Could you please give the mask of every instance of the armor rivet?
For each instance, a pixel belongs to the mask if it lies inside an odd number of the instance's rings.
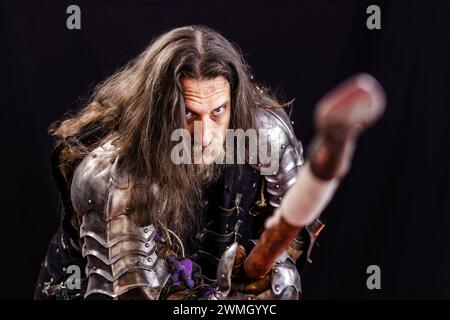
[[[283,143],[281,146],[281,149],[285,149],[285,145]]]
[[[208,201],[206,200],[204,203],[205,207],[206,206],[208,205]]]
[[[128,213],[131,209],[130,207],[126,207],[125,209]]]
[[[276,184],[275,187],[275,189],[278,189],[280,187],[279,184]]]
[[[151,245],[149,243],[145,243],[145,247],[149,247]]]
[[[147,233],[148,232],[148,228],[144,228],[144,233]]]
[[[91,204],[93,203],[92,199],[88,199],[88,203]]]
[[[256,181],[255,184],[254,182],[252,186],[255,187],[256,187]]]
[[[280,289],[279,285],[276,285],[275,287],[275,291],[279,291]]]
[[[57,248],[56,251],[56,253],[59,253],[59,248]]]
[[[93,154],[92,157],[95,158],[98,156],[95,154]]]
[[[275,268],[274,271],[276,273],[280,272],[279,271],[278,268]]]
[[[50,282],[53,283],[54,279],[52,278],[50,278]]]
[[[226,275],[225,274],[221,274],[221,278],[224,279],[226,278]]]
[[[260,166],[263,164],[259,163],[257,165],[258,167],[262,167]]]
[[[95,266],[94,265],[93,270],[97,270],[97,267]]]
[[[281,201],[282,200],[282,196],[279,196],[278,199],[279,200]]]
[[[111,158],[110,161],[111,164],[113,164],[115,160],[114,158]]]
[[[157,213],[160,213],[162,211],[158,210],[157,209]]]
[[[149,262],[153,261],[152,260],[152,258],[150,257],[146,260]]]
[[[294,121],[291,121],[291,124],[294,125]]]
[[[136,264],[138,266],[142,265],[140,264],[142,263],[138,261]]]

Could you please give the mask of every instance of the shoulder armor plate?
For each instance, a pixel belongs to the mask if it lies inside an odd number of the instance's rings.
[[[266,186],[266,190],[269,195],[269,203],[275,207],[279,207],[281,200],[291,185],[295,182],[298,169],[304,162],[302,144],[296,137],[289,118],[283,109],[269,109],[261,108],[256,120],[256,126],[257,130],[262,128],[267,130],[260,131],[260,134],[266,134],[266,136],[258,140],[265,142],[276,142],[272,144],[278,149],[271,151],[272,156],[274,151],[278,155],[279,163],[278,170],[265,176]],[[265,166],[258,162],[257,164],[248,163],[255,169],[260,170]]]
[[[131,186],[128,174],[119,169],[116,148],[112,143],[108,142],[92,151],[79,165],[75,171],[71,187],[71,198],[73,206],[81,223],[80,234],[83,243],[82,254],[87,260],[86,269],[86,274],[88,278],[86,297],[94,293],[100,293],[113,297],[117,297],[132,289],[141,288],[147,299],[158,299],[160,292],[170,276],[165,261],[157,255],[157,245],[154,239],[156,232],[154,225],[140,226],[135,223],[132,210],[129,205]]]

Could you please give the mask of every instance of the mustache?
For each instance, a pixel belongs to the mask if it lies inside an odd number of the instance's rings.
[[[220,142],[214,141],[205,146],[195,141],[191,145],[191,158],[193,164],[204,164],[205,160],[209,160],[209,164],[215,163],[216,164],[223,164],[226,156],[225,142]]]

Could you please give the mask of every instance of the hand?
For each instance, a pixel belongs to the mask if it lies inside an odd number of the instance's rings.
[[[264,278],[257,280],[252,280],[245,276],[242,266],[247,255],[244,248],[236,242],[226,249],[219,262],[217,271],[218,287],[218,292],[215,297],[221,300],[299,300],[301,293],[301,289],[300,276],[294,262],[290,256],[285,252],[281,255],[270,272]]]

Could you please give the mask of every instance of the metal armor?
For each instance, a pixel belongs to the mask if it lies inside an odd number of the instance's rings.
[[[302,143],[295,137],[292,124],[284,110],[270,109],[261,108],[258,116],[256,120],[256,129],[262,128],[267,129],[267,136],[263,138],[259,137],[260,143],[275,142],[274,145],[280,148],[277,150],[271,150],[272,153],[278,153],[279,167],[277,171],[272,174],[266,175],[264,177],[266,184],[265,189],[269,197],[269,203],[274,207],[279,207],[281,201],[284,195],[292,184],[294,184],[299,167],[304,163]],[[260,170],[264,165],[258,162],[255,164],[249,163],[255,169]]]
[[[232,278],[236,268],[235,263],[235,259],[238,252],[239,245],[236,241],[225,251],[219,263],[217,272],[218,280],[218,293],[213,297],[216,299],[242,299],[281,300],[295,300],[299,299],[301,292],[301,281],[299,273],[292,258],[285,252],[279,257],[270,274],[270,284],[261,292],[253,293],[254,290],[258,291],[258,282],[252,284],[241,286],[231,294],[230,293],[233,286]],[[264,282],[264,278],[263,280],[259,282]]]
[[[154,239],[156,231],[154,225],[140,226],[135,223],[132,209],[128,203],[130,198],[131,182],[127,173],[119,169],[116,148],[112,143],[108,142],[94,150],[84,158],[75,171],[71,187],[71,198],[74,209],[80,222],[80,236],[82,243],[82,254],[87,260],[85,272],[88,280],[85,298],[94,293],[103,294],[114,298],[126,293],[134,288],[134,296],[147,299],[157,299],[169,276],[165,260],[158,256],[158,249]]]
[[[274,208],[279,207],[284,196],[290,187],[295,183],[299,168],[304,162],[302,143],[296,137],[292,126],[293,122],[289,118],[285,111],[281,109],[260,109],[260,113],[257,119],[257,127],[269,129],[266,141],[279,140],[274,144],[280,148],[274,151],[279,153],[280,162],[278,171],[264,176],[265,184],[265,189],[268,195],[270,205]],[[289,256],[295,260],[299,259],[297,263],[298,268],[302,270],[307,262],[312,262],[309,258],[313,245],[316,239],[325,225],[322,221],[316,219],[301,232],[291,244],[288,250]],[[257,163],[256,165],[249,164],[254,168],[260,170],[262,165]]]
[[[249,252],[263,229],[263,223],[279,205],[290,186],[294,184],[298,170],[304,161],[302,145],[295,136],[291,122],[284,110],[260,108],[256,120],[256,129],[262,128],[269,129],[262,132],[268,136],[258,140],[265,142],[276,142],[272,145],[280,147],[270,152],[278,152],[280,162],[278,170],[272,174],[262,176],[260,171],[265,165],[258,162],[245,165],[240,174],[226,172],[222,182],[224,189],[215,190],[218,195],[209,203],[207,215],[211,219],[197,235],[197,249],[193,257],[203,268],[205,277],[212,283],[229,282],[230,266],[225,256],[234,257],[235,251],[233,246],[237,243],[243,246]],[[301,293],[299,274],[309,260],[309,256],[316,238],[324,225],[321,221],[317,220],[299,233],[281,259],[273,273],[272,286],[282,291],[273,290],[271,298],[298,298]],[[217,271],[219,266],[222,272]]]
[[[63,187],[59,186],[64,206],[61,227],[50,244],[47,256],[42,266],[36,293],[36,298],[79,299],[83,295],[88,298],[98,294],[114,298],[129,293],[137,293],[138,297],[149,299],[162,298],[162,289],[169,281],[170,276],[165,260],[158,256],[158,244],[155,240],[155,229],[153,225],[145,226],[136,224],[132,206],[128,205],[132,183],[127,173],[121,170],[116,155],[116,146],[109,142],[92,151],[67,175],[68,179],[57,179]],[[303,164],[302,146],[295,137],[289,118],[282,109],[261,109],[256,120],[257,128],[268,128],[268,139],[278,139],[280,162],[279,170],[272,175],[261,176],[259,164],[250,164],[229,166],[216,184],[205,190],[205,222],[187,245],[189,257],[201,267],[201,273],[206,283],[216,286],[218,264],[225,250],[237,241],[249,251],[260,234],[266,219],[280,203],[285,193],[294,182],[298,167]],[[287,252],[292,259],[280,261],[280,267],[287,267],[289,276],[293,271],[302,270],[307,261],[315,239],[324,224],[317,220],[302,231]],[[71,290],[66,285],[67,274],[62,270],[73,264],[86,267],[81,279],[81,290]],[[290,287],[294,283],[295,292],[290,292],[293,296],[300,291],[298,279],[294,276],[292,281],[283,282],[280,288]],[[88,138],[92,137],[96,141],[98,133],[88,133]],[[54,167],[58,169],[59,161],[56,156]]]

